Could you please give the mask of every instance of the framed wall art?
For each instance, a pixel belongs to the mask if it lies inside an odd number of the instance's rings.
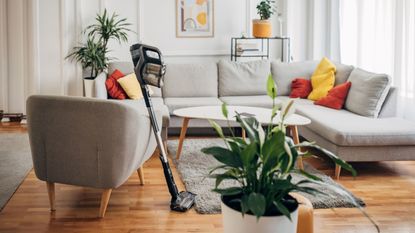
[[[176,0],[176,37],[214,37],[214,0]]]

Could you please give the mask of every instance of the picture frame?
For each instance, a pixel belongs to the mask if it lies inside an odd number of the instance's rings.
[[[214,37],[214,0],[176,0],[176,38],[205,38]]]

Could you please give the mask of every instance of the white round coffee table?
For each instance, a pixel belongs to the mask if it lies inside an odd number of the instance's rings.
[[[176,155],[176,158],[179,159],[182,149],[188,126],[189,120],[192,119],[201,119],[221,121],[225,121],[227,120],[223,115],[221,106],[202,106],[198,107],[194,107],[184,108],[178,109],[173,111],[173,114],[180,117],[183,117],[183,122],[179,139],[179,142]],[[246,116],[253,116],[262,124],[269,124],[270,122],[272,111],[271,109],[257,107],[237,106],[227,106],[228,109],[229,121],[236,121],[235,116],[235,111]],[[305,117],[301,116],[297,114],[293,114],[284,121],[290,131],[293,138],[295,144],[299,144],[298,126],[306,125],[311,123],[311,120]],[[271,124],[277,125],[280,123],[278,115]],[[298,164],[301,169],[303,168],[302,160],[298,159]],[[244,138],[244,131],[243,136]]]

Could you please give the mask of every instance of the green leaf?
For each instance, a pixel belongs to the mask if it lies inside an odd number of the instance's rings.
[[[349,164],[331,152],[319,146],[309,142],[304,142],[294,146],[292,147],[296,148],[300,148],[298,147],[305,148],[313,148],[321,152],[343,168],[347,170],[352,173],[353,176],[356,176],[357,174],[356,170]]]
[[[273,99],[275,99],[277,96],[277,88],[272,76],[272,74],[269,74],[267,81],[267,95],[271,97]]]
[[[233,174],[232,175],[232,170],[229,170],[228,172],[221,174],[217,174],[211,175],[211,178],[215,178],[216,179],[215,188],[219,188],[217,187],[223,182],[221,181],[228,180],[238,180],[238,179],[237,175]]]
[[[238,168],[242,167],[242,162],[240,159],[239,155],[238,155],[234,153],[230,150],[225,148],[214,146],[213,147],[203,148],[202,151],[204,153],[213,155],[215,159],[222,163],[231,167]]]
[[[291,171],[294,173],[300,174],[302,175],[309,179],[318,181],[322,181],[323,180],[319,177],[309,173],[301,169],[295,169]]]
[[[212,191],[220,194],[224,196],[229,196],[236,195],[242,193],[242,188],[238,187],[229,187],[231,188],[220,189],[216,189],[216,188],[212,190]]]
[[[227,105],[224,101],[222,104],[221,110],[222,108],[222,113],[228,120],[228,112]]]
[[[222,130],[221,126],[219,125],[214,121],[209,119],[210,120],[208,120],[211,125],[215,130],[221,138],[225,138],[225,137]]]
[[[257,145],[255,142],[251,142],[241,153],[241,159],[243,163],[244,167],[248,167],[251,163],[252,162],[256,155],[257,149]]]
[[[292,221],[291,216],[291,214],[289,210],[279,201],[274,201],[273,203],[276,208],[285,216],[291,221]]]
[[[243,215],[249,211],[248,195],[247,197],[247,195],[243,195],[241,199],[241,209],[242,215]]]
[[[253,193],[250,194],[248,198],[248,204],[249,208],[252,212],[257,218],[258,219],[265,214],[266,208],[266,200],[264,196],[262,194],[253,192]]]

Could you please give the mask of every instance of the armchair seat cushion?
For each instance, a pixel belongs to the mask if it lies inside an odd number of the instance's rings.
[[[311,124],[304,127],[325,138],[331,142],[339,146],[387,146],[410,145],[415,145],[415,123],[399,118],[380,118],[376,119],[365,117],[343,110],[336,110],[320,106],[312,105],[299,105],[297,108],[297,113],[311,119]]]

